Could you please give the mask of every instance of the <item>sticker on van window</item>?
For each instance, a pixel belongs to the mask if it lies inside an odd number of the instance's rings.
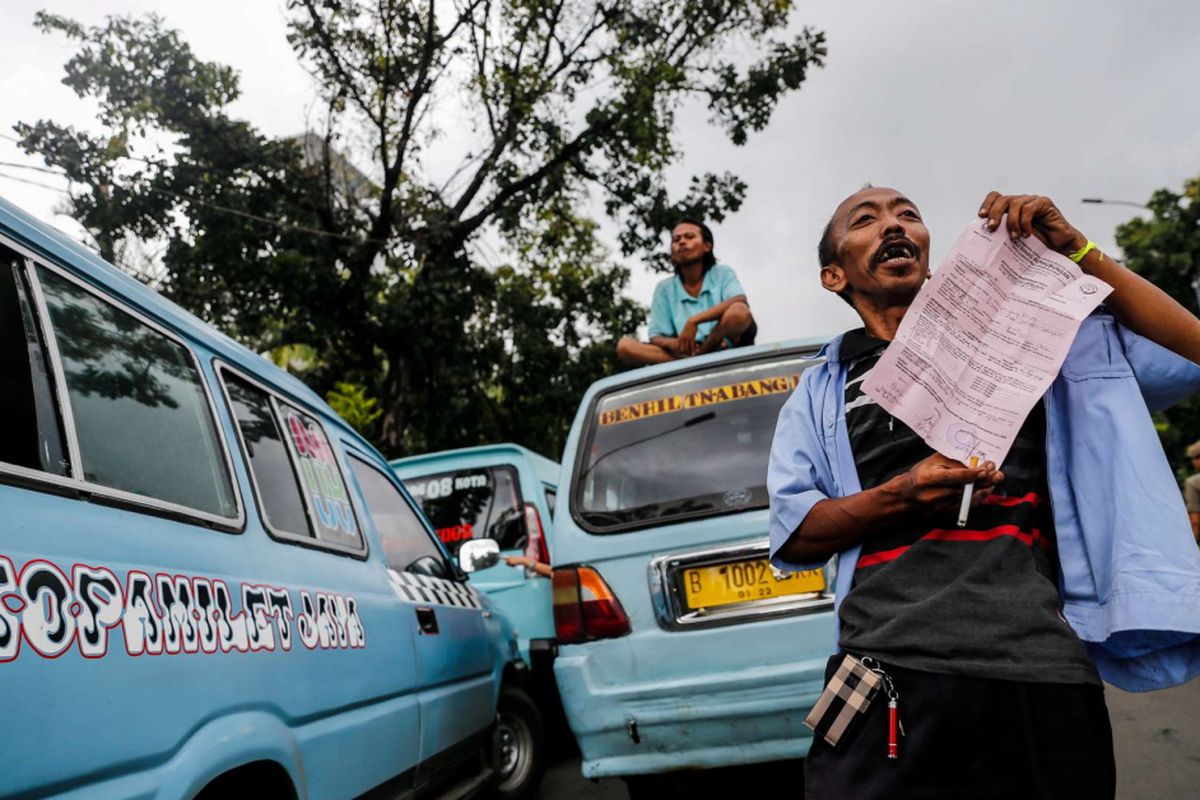
[[[464,542],[473,538],[473,525],[468,523],[444,527],[435,530],[442,542],[449,544]]]
[[[318,425],[304,418],[289,407],[284,406],[285,417],[294,448],[297,455],[304,487],[322,530],[319,538],[325,539],[327,531],[335,536],[358,537],[357,526],[346,488],[337,465],[335,456],[323,431]]]
[[[354,596],[299,590],[295,596],[286,589],[248,583],[236,584],[233,591],[224,580],[211,577],[130,570],[123,581],[109,568],[76,563],[69,572],[50,561],[32,558],[18,572],[10,559],[0,555],[0,662],[15,660],[24,640],[40,657],[57,658],[75,645],[84,658],[104,658],[114,640],[129,656],[291,650],[296,640],[307,649],[364,649],[365,632]]]
[[[605,426],[683,410],[699,408],[716,404],[769,395],[790,392],[799,384],[800,374],[754,380],[704,389],[689,393],[648,400],[600,412],[598,424]]]

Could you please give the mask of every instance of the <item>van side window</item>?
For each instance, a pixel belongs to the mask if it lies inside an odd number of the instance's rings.
[[[267,523],[273,531],[303,537],[313,537],[296,476],[289,459],[287,448],[271,407],[270,398],[267,393],[231,374],[222,372],[222,378],[230,400],[232,410],[240,431],[252,478]]]
[[[308,504],[318,540],[346,548],[363,549],[363,543],[346,485],[337,462],[336,456],[321,425],[312,417],[285,402],[276,400],[282,426],[300,476],[300,484]]]
[[[515,470],[511,468],[495,468],[493,472],[495,483],[495,493],[491,520],[488,525],[487,536],[497,541],[501,550],[512,550],[524,548],[526,541],[526,533],[524,511]]]
[[[354,456],[350,460],[353,472],[365,498],[368,510],[380,538],[387,564],[390,568],[400,572],[408,571],[446,579],[450,577],[442,551],[430,537],[417,514],[393,483],[379,470]]]
[[[185,347],[49,269],[39,268],[38,274],[62,364],[79,446],[83,479],[87,481],[228,518],[236,518],[238,510],[231,481],[198,368]]]
[[[548,509],[551,519],[554,517],[556,500],[556,490],[548,487],[545,490],[545,497]]]
[[[0,245],[0,376],[0,419],[5,420],[6,433],[0,440],[0,461],[17,466],[65,477],[68,473],[68,463],[50,375],[28,287],[23,276],[23,258]]]

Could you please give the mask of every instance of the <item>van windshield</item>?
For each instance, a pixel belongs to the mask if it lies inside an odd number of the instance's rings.
[[[476,538],[491,538],[498,542],[502,551],[519,550],[525,546],[525,532],[523,505],[515,469],[509,465],[466,469],[404,479],[404,485],[429,518],[439,537],[453,557],[465,541]]]
[[[614,391],[600,398],[581,440],[586,443],[587,456],[576,475],[572,501],[582,525],[595,533],[614,533],[680,519],[766,507],[767,503],[766,477],[769,453],[778,414],[813,357],[790,355],[773,360],[734,365]]]

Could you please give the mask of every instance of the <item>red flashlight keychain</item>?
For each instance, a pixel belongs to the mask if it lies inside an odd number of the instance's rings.
[[[888,759],[898,759],[898,736],[903,734],[903,728],[899,721],[898,708],[898,702],[899,696],[890,677],[885,674],[884,679],[885,690],[888,700],[888,728],[887,755]]]

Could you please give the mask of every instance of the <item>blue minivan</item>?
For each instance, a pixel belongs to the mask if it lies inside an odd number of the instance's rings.
[[[820,342],[799,342],[743,348],[627,372],[597,382],[585,393],[564,452],[561,487],[567,502],[555,517],[553,599],[559,647],[554,669],[567,718],[582,752],[585,777],[626,776],[633,795],[653,783],[635,777],[679,769],[719,767],[804,757],[812,737],[802,722],[819,694],[833,637],[831,569],[786,574],[774,571],[768,561],[767,464],[777,416],[804,370],[814,366]]]
[[[548,533],[555,506],[560,465],[528,449],[515,444],[497,444],[418,455],[391,461],[391,466],[428,517],[447,550],[454,556],[463,543],[477,539],[496,540],[502,557],[527,555],[547,565],[552,563]],[[550,601],[551,582],[536,575],[532,570],[509,566],[502,560],[495,566],[471,574],[472,585],[489,595],[517,630],[520,651],[527,662],[534,663],[536,653],[544,653],[552,644],[555,633]]]
[[[499,550],[493,542],[473,542],[452,561],[383,458],[304,385],[11,205],[0,200],[0,408],[9,430],[0,443],[0,686],[5,724],[0,739],[0,796],[95,798],[352,797],[468,797],[486,788],[496,773],[496,708],[502,686],[519,686],[526,673],[511,627],[463,572],[495,564]]]
[[[467,541],[495,540],[504,559],[527,559],[548,567],[552,563],[549,530],[555,506],[559,464],[517,444],[495,444],[418,455],[392,461],[391,466],[428,517],[444,546],[454,556]],[[552,664],[555,629],[551,606],[551,580],[526,566],[511,566],[503,559],[494,566],[471,574],[470,584],[485,593],[514,626],[522,659],[531,666],[530,688],[537,708],[526,707],[521,698],[501,697],[499,727],[501,746],[501,787],[526,780],[525,772],[540,772],[544,765],[541,757],[547,712],[551,722],[561,718],[553,681]]]

